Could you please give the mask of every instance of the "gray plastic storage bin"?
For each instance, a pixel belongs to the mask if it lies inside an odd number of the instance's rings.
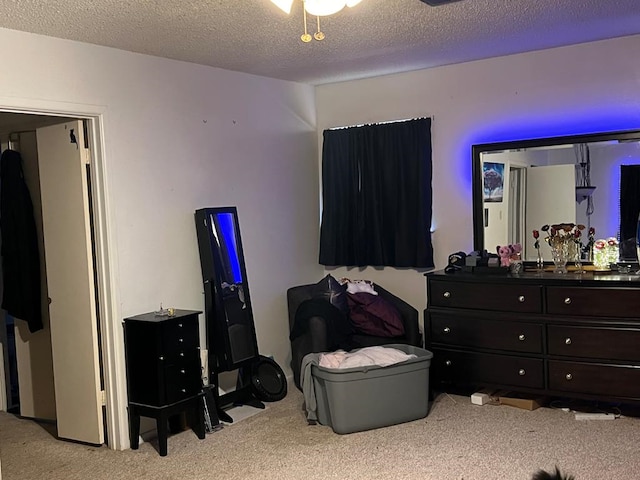
[[[418,357],[386,367],[373,366],[344,369],[334,369],[313,365],[311,369],[316,396],[318,421],[323,425],[331,426],[335,433],[343,434],[378,428],[414,420],[425,417],[428,412],[429,366],[433,354],[425,349],[403,344],[390,344],[383,346],[397,349],[409,354],[414,354]]]

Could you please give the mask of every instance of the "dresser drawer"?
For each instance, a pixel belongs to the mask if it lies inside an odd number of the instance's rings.
[[[541,324],[483,319],[471,316],[461,316],[453,314],[431,313],[431,342],[479,348],[531,353],[542,353],[542,334],[543,328]]]
[[[201,378],[202,374],[201,367],[199,362],[192,361],[182,365],[171,365],[166,367],[164,371],[164,382],[166,403],[170,404],[197,394],[201,389]]]
[[[187,350],[191,350],[199,346],[199,330],[196,316],[183,319],[166,324],[162,331],[162,341],[164,353],[170,355]]]
[[[594,395],[603,395],[610,397],[640,398],[640,367],[621,365],[608,365],[576,362],[554,361],[549,361],[549,388],[553,390],[571,393],[580,393]]]
[[[548,325],[548,350],[550,355],[556,355],[602,359],[624,360],[631,361],[640,361],[640,329],[626,328],[589,327],[577,326]]]
[[[537,313],[542,311],[541,287],[537,285],[495,284],[470,283],[450,281],[430,281],[430,295],[428,300],[432,306],[503,311],[522,313]]]
[[[582,316],[611,317],[628,317],[632,315],[637,315],[640,311],[640,290],[628,288],[606,288],[560,287],[547,287],[547,299],[546,304],[547,312],[551,314]]]
[[[435,380],[447,383],[503,385],[514,387],[544,388],[544,373],[543,360],[510,356],[434,349],[434,356],[432,362]]]

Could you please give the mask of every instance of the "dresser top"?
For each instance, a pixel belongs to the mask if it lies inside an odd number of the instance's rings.
[[[174,309],[174,315],[158,314],[155,312],[150,312],[142,314],[125,318],[125,320],[132,320],[150,322],[161,322],[174,319],[182,318],[193,315],[197,315],[203,312],[202,311],[194,310],[188,310]]]
[[[576,273],[557,274],[552,272],[523,272],[519,274],[503,273],[488,274],[484,273],[472,273],[462,272],[446,273],[442,270],[424,273],[426,277],[441,280],[446,280],[483,283],[514,283],[577,286],[605,287],[617,287],[640,288],[640,275],[634,274],[598,273],[589,272],[580,274]]]

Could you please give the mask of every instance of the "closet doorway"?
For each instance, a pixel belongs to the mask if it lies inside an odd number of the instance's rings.
[[[6,311],[0,311],[0,339],[2,343],[4,375],[0,375],[0,409],[18,410],[22,417],[55,422],[58,438],[102,445],[109,436],[105,432],[106,400],[102,360],[102,332],[106,319],[104,299],[108,297],[104,283],[105,257],[103,232],[95,226],[95,195],[91,183],[97,178],[92,169],[96,147],[97,118],[76,118],[0,111],[0,146],[3,151],[8,148],[19,152],[22,156],[25,178],[34,207],[40,254],[44,329],[31,333],[23,320],[7,318]],[[6,328],[13,320],[15,347],[10,346]],[[15,383],[19,405],[15,405]]]

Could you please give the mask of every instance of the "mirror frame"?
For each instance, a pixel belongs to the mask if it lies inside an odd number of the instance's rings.
[[[473,242],[475,251],[484,251],[483,193],[482,163],[481,158],[483,153],[493,151],[510,150],[568,144],[591,143],[615,140],[640,140],[640,130],[624,130],[617,131],[549,137],[545,137],[492,143],[472,144],[472,176]]]
[[[259,355],[255,323],[248,282],[237,209],[234,205],[227,207],[210,207],[196,210],[195,218],[204,287],[205,303],[206,334],[210,374],[234,370],[256,359]],[[224,267],[220,264],[220,260],[213,251],[217,244],[212,232],[210,221],[211,217],[219,214],[231,215],[236,243],[238,265],[242,279],[244,308],[243,307],[244,319],[248,321],[248,336],[244,339],[252,353],[239,359],[234,356],[233,340],[230,331],[229,315],[223,296],[223,290],[221,278]]]

